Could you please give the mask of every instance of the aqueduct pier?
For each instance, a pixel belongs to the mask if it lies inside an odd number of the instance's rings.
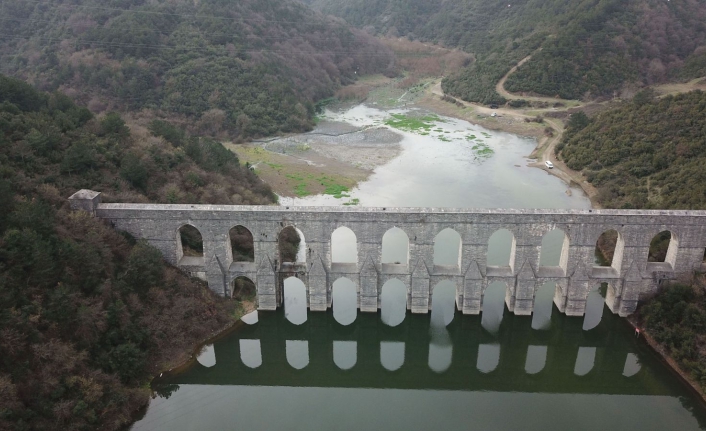
[[[584,315],[588,293],[602,283],[608,283],[606,303],[612,312],[625,317],[634,311],[640,298],[655,291],[661,281],[706,270],[704,259],[706,247],[706,211],[664,210],[551,210],[404,208],[317,207],[124,204],[101,203],[100,193],[82,189],[69,198],[72,208],[87,211],[137,238],[146,240],[161,251],[166,261],[207,280],[210,289],[221,295],[231,295],[231,284],[237,277],[247,277],[256,284],[259,310],[274,310],[283,303],[283,280],[293,276],[303,281],[306,287],[308,308],[313,311],[324,311],[332,305],[332,286],[337,279],[344,277],[355,282],[360,312],[377,312],[382,288],[391,279],[401,280],[407,288],[407,308],[414,313],[427,313],[431,308],[432,291],[439,282],[450,281],[456,286],[456,307],[465,314],[480,314],[486,288],[492,283],[500,281],[506,285],[505,302],[509,310],[518,315],[532,314],[536,290],[546,282],[556,282],[554,303],[561,312],[575,316]],[[281,262],[278,239],[281,231],[290,226],[302,233],[306,243],[306,261],[292,264]],[[355,233],[358,263],[332,262],[331,239],[334,232],[343,226]],[[457,265],[434,265],[434,242],[437,234],[447,229],[455,231],[460,238]],[[382,263],[382,236],[392,228],[400,228],[408,237],[407,261]],[[513,235],[509,262],[502,266],[488,266],[487,259],[489,238],[503,228]],[[229,233],[236,226],[245,227],[252,235],[254,262],[234,262]],[[542,239],[549,231],[563,230],[564,239],[558,266],[540,266]],[[618,233],[612,266],[595,266],[594,254],[598,237],[611,229]],[[184,256],[179,231],[186,224],[198,229],[203,239],[203,257]],[[664,262],[648,262],[651,239],[664,230],[672,234]]]

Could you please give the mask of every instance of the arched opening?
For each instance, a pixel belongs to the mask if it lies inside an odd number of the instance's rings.
[[[383,285],[380,296],[381,300],[381,319],[385,325],[395,327],[404,321],[407,309],[407,290],[405,284],[398,279],[390,279]]]
[[[307,320],[307,299],[306,288],[303,282],[297,278],[293,277],[290,277],[284,280],[284,304],[285,316],[292,324],[299,325],[303,323]]]
[[[180,265],[204,266],[204,247],[202,235],[196,227],[187,224],[179,228],[177,235],[177,260]]]
[[[663,263],[669,265],[669,268],[664,269],[673,269],[675,264],[678,245],[677,237],[669,231],[662,231],[652,238],[649,249],[648,258],[648,263],[658,264]]]
[[[438,233],[434,240],[434,255],[433,262],[435,266],[444,267],[451,269],[460,269],[461,261],[461,246],[462,242],[461,235],[453,229],[447,228]]]
[[[601,322],[605,304],[605,297],[608,287],[607,283],[603,283],[588,293],[586,300],[583,326],[583,330],[590,330],[598,326]]]
[[[405,358],[405,342],[381,341],[380,344],[380,361],[382,366],[389,371],[395,371],[403,366]]]
[[[197,357],[197,361],[203,366],[208,368],[212,367],[216,365],[216,361],[215,350],[213,344],[208,345],[203,347],[201,351]]]
[[[596,266],[605,267],[611,267],[615,269],[619,272],[621,263],[623,258],[624,245],[624,241],[621,235],[615,230],[608,230],[600,235],[596,243],[595,253],[596,261]]]
[[[505,308],[505,300],[507,287],[505,283],[497,281],[490,284],[485,290],[482,301],[482,316],[481,323],[482,327],[492,334],[496,334],[499,330],[500,325],[502,321]]]
[[[292,226],[288,226],[281,230],[280,234],[278,236],[278,242],[280,262],[292,264],[297,263],[306,263],[306,246],[303,234],[300,230]]]
[[[402,230],[396,227],[395,227],[388,230],[384,235],[382,241],[382,265],[403,265],[405,269],[409,262],[409,239],[406,233]]]
[[[488,243],[487,262],[488,269],[504,269],[510,276],[514,270],[514,266],[516,247],[516,241],[513,233],[506,229],[500,229],[493,233],[489,239]]]
[[[332,300],[333,314],[336,321],[343,325],[349,325],[355,321],[357,314],[357,290],[354,282],[347,278],[343,277],[335,281],[332,288]]]
[[[631,377],[637,374],[641,369],[641,365],[639,359],[637,355],[633,353],[628,353],[626,359],[622,375],[626,377]]]
[[[590,372],[594,367],[596,352],[596,347],[579,347],[577,358],[575,363],[574,374],[578,376],[584,376]]]
[[[233,280],[231,285],[232,295],[233,299],[240,301],[254,302],[257,294],[257,290],[254,282],[247,277],[243,276],[239,276]]]
[[[456,309],[455,305],[456,299],[456,287],[454,283],[448,280],[444,280],[439,283],[433,288],[432,301],[431,326],[436,327],[444,328],[453,321]]]
[[[255,368],[259,367],[262,363],[261,345],[260,340],[256,339],[239,339],[240,354],[241,360],[244,365],[250,368]]]
[[[544,369],[546,362],[548,346],[541,346],[529,345],[528,348],[525,365],[525,372],[528,374],[536,374],[540,372]]]
[[[290,366],[295,369],[300,370],[306,367],[309,363],[309,356],[308,341],[304,340],[286,340],[286,357]]]
[[[340,227],[331,234],[331,251],[332,263],[358,263],[357,240],[355,233],[350,229],[346,227]]]
[[[567,267],[569,246],[569,238],[563,230],[557,228],[546,233],[542,238],[540,256],[540,267],[551,268],[559,268],[562,270],[560,275],[564,275]]]
[[[348,370],[354,367],[357,361],[357,341],[333,341],[333,350],[334,362],[339,369]]]
[[[233,299],[239,302],[238,307],[242,307],[243,315],[240,319],[247,324],[252,324],[257,323],[258,319],[257,312],[257,290],[255,284],[247,277],[243,276],[239,276],[232,281],[231,286],[231,290]]]
[[[546,282],[536,291],[534,303],[531,328],[537,330],[549,330],[551,326],[551,318],[553,310],[554,298],[557,286],[555,282]]]
[[[500,344],[497,343],[493,344],[480,344],[479,347],[476,366],[479,371],[486,374],[495,370],[499,364],[500,354]]]
[[[248,229],[239,225],[230,229],[229,236],[233,262],[255,262],[253,234]]]

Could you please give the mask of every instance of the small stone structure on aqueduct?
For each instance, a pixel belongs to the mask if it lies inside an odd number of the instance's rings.
[[[456,285],[456,306],[465,314],[480,314],[485,289],[494,281],[506,283],[506,304],[509,310],[520,315],[532,314],[536,290],[547,281],[556,283],[554,302],[561,312],[575,316],[584,315],[588,293],[602,283],[609,283],[605,302],[613,312],[625,316],[632,313],[641,297],[654,291],[662,280],[706,270],[704,255],[706,247],[706,211],[580,210],[471,210],[426,208],[369,208],[130,204],[101,204],[100,193],[82,189],[70,198],[71,206],[108,221],[117,229],[146,240],[161,251],[168,262],[207,280],[210,288],[221,295],[230,295],[232,281],[244,275],[256,284],[259,310],[274,310],[283,303],[283,280],[293,275],[302,280],[307,288],[307,302],[310,309],[322,311],[331,306],[333,282],[343,276],[357,284],[359,310],[376,313],[380,305],[380,290],[387,281],[396,277],[407,286],[407,308],[416,314],[430,311],[433,288],[441,281],[448,280]],[[302,231],[306,244],[306,263],[282,264],[279,258],[278,235],[288,225]],[[448,227],[461,236],[461,250],[458,265],[434,265],[434,241],[437,234]],[[338,227],[347,227],[356,234],[359,263],[334,263],[331,258],[331,236]],[[382,237],[393,226],[402,229],[409,238],[407,262],[381,264]],[[513,235],[511,257],[508,266],[488,266],[486,257],[490,235],[501,229],[508,229]],[[247,228],[253,236],[255,262],[233,262],[229,232],[235,225]],[[540,251],[543,234],[560,228],[565,235],[559,266],[540,266]],[[595,267],[594,252],[598,238],[609,229],[619,233],[612,267]],[[199,230],[203,239],[204,258],[183,257],[179,228],[188,224]],[[671,242],[664,262],[647,262],[651,238],[663,231],[671,231]]]

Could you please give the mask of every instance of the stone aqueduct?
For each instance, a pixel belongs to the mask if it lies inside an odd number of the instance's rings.
[[[70,198],[72,207],[109,221],[115,228],[144,239],[160,250],[168,262],[205,278],[213,292],[229,296],[232,281],[243,275],[256,283],[259,310],[274,310],[283,303],[283,279],[294,276],[302,280],[307,288],[307,304],[312,311],[324,311],[332,305],[332,285],[338,279],[345,276],[356,284],[360,312],[376,312],[380,305],[380,290],[389,279],[400,279],[407,286],[407,308],[414,313],[426,313],[430,310],[433,288],[442,281],[449,280],[456,286],[456,307],[465,314],[480,314],[486,288],[495,281],[505,282],[506,287],[505,301],[509,310],[519,315],[532,314],[536,290],[546,282],[556,282],[554,303],[561,312],[575,316],[584,315],[588,293],[602,282],[608,283],[606,303],[612,312],[625,317],[634,311],[640,298],[654,291],[662,280],[706,270],[704,255],[706,247],[706,211],[580,210],[470,210],[426,208],[370,208],[130,204],[101,203],[100,193],[82,189]],[[289,225],[304,233],[307,250],[306,263],[292,265],[279,262],[278,234]],[[434,241],[437,234],[448,227],[461,236],[459,265],[433,265]],[[359,263],[334,263],[331,258],[331,236],[338,227],[347,227],[356,234]],[[381,264],[382,237],[393,226],[402,229],[409,238],[408,262]],[[490,235],[501,229],[508,229],[514,236],[509,266],[488,266],[486,258]],[[247,228],[253,236],[255,262],[233,262],[229,232],[235,225]],[[565,234],[559,266],[540,266],[540,251],[543,234],[560,228]],[[608,230],[616,230],[619,235],[612,267],[594,267],[594,252],[598,238]],[[179,229],[188,224],[199,230],[203,238],[204,258],[183,257]],[[663,231],[671,231],[672,239],[664,262],[647,262],[651,238]]]

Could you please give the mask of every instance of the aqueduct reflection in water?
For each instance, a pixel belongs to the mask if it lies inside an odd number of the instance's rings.
[[[168,379],[171,384],[249,385],[343,387],[430,388],[489,390],[498,391],[645,394],[668,394],[674,386],[674,381],[649,372],[642,372],[643,362],[653,363],[657,360],[643,350],[622,321],[611,315],[590,331],[585,331],[581,320],[556,314],[551,319],[552,331],[532,330],[532,318],[510,315],[504,318],[497,332],[493,334],[484,329],[479,317],[458,315],[448,324],[436,325],[433,316],[407,315],[403,322],[394,327],[387,326],[377,315],[363,314],[353,324],[345,326],[338,323],[331,313],[312,313],[305,325],[295,325],[288,321],[282,311],[259,313],[259,321],[206,348],[199,358],[200,364],[185,372]]]

